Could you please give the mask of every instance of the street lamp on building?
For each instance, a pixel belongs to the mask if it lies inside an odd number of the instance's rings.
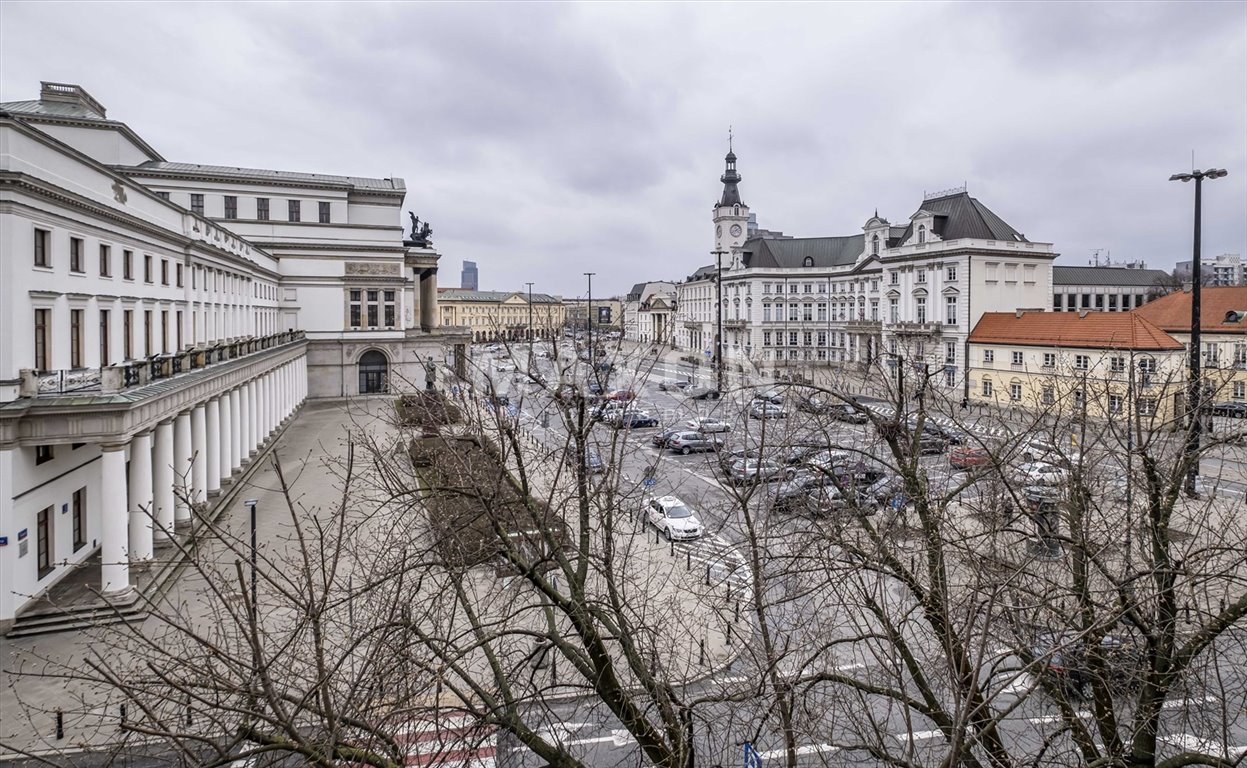
[[[250,517],[250,581],[252,618],[253,622],[258,615],[257,596],[257,513],[258,499],[246,499],[242,504],[249,509]]]
[[[528,363],[530,374],[533,369],[533,303],[532,282],[527,282],[526,285],[528,289],[528,325],[527,329],[528,343]]]
[[[1199,455],[1203,426],[1203,405],[1204,396],[1201,369],[1201,228],[1202,182],[1205,178],[1210,179],[1222,178],[1228,175],[1227,170],[1211,168],[1206,170],[1171,175],[1169,181],[1195,182],[1193,249],[1191,276],[1192,283],[1191,334],[1189,360],[1187,408],[1190,415],[1188,437],[1185,452],[1187,461],[1186,494],[1191,497],[1198,496],[1197,485],[1199,473]]]

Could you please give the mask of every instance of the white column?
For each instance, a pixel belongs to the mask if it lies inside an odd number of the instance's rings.
[[[201,403],[193,408],[191,415],[192,480],[191,499],[196,504],[202,503],[206,500],[207,478],[207,460],[206,411],[205,405]]]
[[[240,465],[248,463],[254,444],[253,436],[254,432],[254,414],[253,407],[254,403],[252,395],[251,382],[248,382],[239,387],[240,399]]]
[[[155,534],[157,540],[166,539],[173,532],[175,516],[174,469],[174,426],[172,420],[159,423],[155,430],[155,450],[153,475],[154,479],[154,501],[158,525]]]
[[[241,395],[239,389],[235,388],[229,392],[230,404],[231,455],[230,466],[231,470],[241,467],[241,458],[243,454],[242,443],[243,437],[241,429]]]
[[[175,521],[181,523],[190,519],[190,512],[187,501],[192,480],[192,469],[190,464],[192,451],[191,420],[189,411],[177,414],[174,424],[174,463],[175,477],[174,481],[176,490]]]
[[[127,553],[129,547],[128,536],[127,487],[125,457],[126,443],[102,445],[101,461],[101,591],[107,594],[121,593],[130,589]]]
[[[262,441],[262,437],[260,427],[260,403],[258,382],[254,379],[248,383],[249,395],[249,410],[250,420],[251,454],[255,453]]]
[[[261,441],[266,440],[272,433],[274,424],[273,419],[274,411],[272,401],[273,390],[272,385],[273,376],[271,372],[259,378],[261,395],[260,401],[262,410],[260,418],[261,432]]]
[[[220,462],[221,448],[221,432],[220,403],[219,398],[213,398],[207,403],[205,428],[206,436],[206,482],[205,489],[206,493],[219,492],[221,476]]]
[[[223,482],[228,480],[232,473],[232,448],[234,436],[232,428],[233,413],[231,397],[228,392],[221,395],[219,400],[220,422],[220,458],[219,462],[220,478]]]
[[[128,545],[129,557],[132,562],[150,560],[153,555],[153,506],[152,435],[150,431],[136,434],[130,442]]]

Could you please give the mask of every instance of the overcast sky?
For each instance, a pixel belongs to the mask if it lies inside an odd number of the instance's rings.
[[[482,289],[515,290],[531,279],[537,291],[583,296],[585,271],[595,271],[594,295],[621,293],[640,280],[681,278],[712,259],[711,207],[718,197],[729,124],[734,129],[742,196],[764,227],[799,236],[854,235],[874,210],[898,224],[918,209],[925,192],[961,185],[1033,241],[1053,242],[1064,264],[1086,264],[1095,249],[1164,269],[1191,254],[1193,186],[1167,182],[1171,173],[1213,166],[1229,169],[1229,177],[1205,185],[1204,255],[1247,250],[1247,3],[765,3],[399,3],[5,3],[0,4],[0,101],[37,98],[39,80],[79,83],[171,161],[406,179],[406,207],[431,222],[442,258],[441,285],[457,285],[461,260],[477,261]]]

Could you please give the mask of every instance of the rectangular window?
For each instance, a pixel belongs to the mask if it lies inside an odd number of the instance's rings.
[[[993,388],[991,379],[984,379],[982,382],[982,393],[984,397],[992,397],[993,393]]]
[[[1121,372],[1125,370],[1125,359],[1120,356],[1115,356],[1110,358],[1111,370],[1113,372]]]
[[[99,247],[99,277],[112,277],[111,264],[111,247],[102,243]]]
[[[170,192],[166,191],[155,191],[155,195],[164,200],[169,201],[170,199]]]
[[[376,327],[378,324],[379,309],[378,305],[379,301],[379,291],[375,290],[366,290],[367,302],[366,310],[367,320],[368,327]]]
[[[827,347],[827,332],[823,331],[820,331],[817,338],[819,347]]]
[[[330,202],[318,202],[319,223],[330,223]]]
[[[150,310],[144,310],[144,328],[145,332],[144,343],[145,357],[151,357],[153,349],[153,312]]]
[[[807,322],[813,320],[813,305],[810,303],[804,303],[802,310],[802,319]]]
[[[161,281],[162,285],[169,286],[169,263],[167,259],[162,259],[161,264]]]
[[[197,193],[191,193],[191,209],[193,213],[200,215],[204,215],[204,195]]]
[[[50,370],[50,335],[51,309],[34,309],[34,366],[37,371],[44,372]]]
[[[870,318],[872,322],[879,322],[879,303],[877,299],[872,299],[870,303],[870,312],[871,310]]]
[[[362,309],[361,296],[362,292],[359,290],[351,290],[349,293],[349,319],[350,327],[357,328],[361,327],[362,323]]]
[[[807,294],[813,293],[813,286],[809,283],[805,283],[803,287],[803,292]]]
[[[270,219],[270,210],[269,206],[270,202],[269,198],[260,197],[256,199],[257,207],[257,220],[265,221]]]
[[[817,320],[821,322],[827,321],[828,317],[828,307],[826,303],[819,303],[817,306]]]
[[[35,451],[35,462],[37,466],[51,461],[54,459],[54,448],[50,445],[37,445]]]
[[[170,351],[169,338],[169,325],[167,316],[169,311],[161,309],[160,316],[161,342],[161,353],[167,353]]]
[[[1016,402],[1022,400],[1022,384],[1014,382],[1010,384],[1009,390],[1010,392],[1010,400]]]
[[[1078,389],[1073,391],[1074,406],[1080,408],[1085,407],[1085,396],[1082,390]]]
[[[813,332],[804,332],[803,337],[803,345],[808,347],[813,345]]]
[[[771,322],[771,304],[763,304],[763,322]]]
[[[237,196],[226,195],[224,198],[224,219],[237,219]]]
[[[83,337],[84,310],[78,309],[70,309],[70,360],[71,368],[77,369],[83,367],[83,351],[82,347]]]
[[[384,324],[387,328],[396,326],[396,292],[392,290],[388,290],[384,292]]]
[[[958,301],[956,296],[948,296],[946,299],[946,314],[945,325],[954,326],[958,324]]]
[[[770,293],[771,287],[771,283],[767,282],[762,282],[762,292],[765,294]]]
[[[44,578],[54,570],[53,561],[52,523],[54,512],[54,506],[49,506],[38,512],[36,528],[37,548],[37,567],[39,580]]]
[[[176,320],[176,335],[175,339],[176,345],[176,350],[180,350],[183,346],[182,342],[183,336],[183,314],[182,310],[177,310],[175,318]]]
[[[144,281],[149,284],[153,282],[153,257],[149,254],[144,254]]]
[[[1247,398],[1247,382],[1241,381],[1235,381],[1232,383],[1233,391],[1232,397],[1236,400],[1242,400]]]
[[[1155,414],[1156,410],[1156,400],[1153,398],[1140,398],[1137,403],[1137,411],[1139,415],[1147,416]]]
[[[85,273],[84,254],[84,242],[82,238],[70,237],[70,271],[74,273]]]
[[[890,273],[890,284],[895,286],[899,284],[899,273],[894,271]]]
[[[288,200],[288,221],[293,222],[300,222],[301,201],[297,200]]]
[[[1043,353],[1043,366],[1047,368],[1054,367],[1056,362],[1056,353]]]
[[[133,252],[129,250],[123,250],[123,279],[128,280],[133,280]]]
[[[946,278],[945,278],[947,282],[953,282],[957,280],[957,266],[950,266],[946,268]]]
[[[72,499],[72,521],[73,551],[77,552],[86,545],[86,487],[75,490]]]
[[[124,359],[128,361],[133,359],[133,310],[123,310],[123,349]]]
[[[1085,355],[1076,355],[1075,360],[1075,367],[1080,370],[1085,370],[1089,369],[1089,356]]]
[[[1017,282],[1017,264],[1009,264],[1005,264],[1005,278],[1006,282]]]
[[[899,322],[899,300],[895,298],[891,298],[889,301],[890,318],[888,322],[895,323]]]
[[[1023,267],[1023,279],[1024,283],[1035,283],[1037,272],[1036,265],[1032,264],[1025,264]]]
[[[1109,414],[1117,414],[1121,412],[1122,408],[1122,398],[1120,395],[1110,394],[1108,400],[1108,410]]]
[[[1020,351],[1013,351],[1011,357],[1012,365],[1017,366],[1021,366],[1023,363],[1023,353]]]
[[[184,283],[184,266],[179,262],[176,266],[176,287],[183,287]]]
[[[51,262],[49,245],[50,239],[50,231],[41,229],[35,229],[33,251],[34,266],[39,267],[52,267]]]
[[[924,268],[919,268],[916,273],[916,283],[927,283],[927,270]]]
[[[946,342],[945,351],[945,363],[951,365],[956,364],[956,358],[957,346],[956,342],[951,341]]]
[[[788,341],[788,346],[797,346],[798,342],[798,332],[792,331],[794,332],[789,332]]]
[[[763,346],[771,346],[772,340],[772,335],[770,331],[763,332]]]
[[[984,264],[985,269],[984,280],[989,282],[998,281],[998,272],[999,264],[992,262]]]
[[[988,349],[983,351],[983,363],[994,363],[994,350]]]
[[[1042,397],[1044,405],[1051,405],[1055,403],[1055,397],[1054,388],[1050,386],[1045,386],[1042,391]]]
[[[100,368],[107,366],[111,363],[110,350],[110,310],[104,309],[100,309],[99,314]]]

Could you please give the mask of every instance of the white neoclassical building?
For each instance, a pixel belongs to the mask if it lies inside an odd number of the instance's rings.
[[[461,353],[467,334],[437,327],[436,254],[427,235],[404,240],[400,212],[405,192],[401,179],[370,179],[170,163],[78,85],[43,83],[39,99],[0,104],[0,452],[0,631],[75,567],[98,562],[100,592],[120,598],[132,591],[131,565],[150,561],[155,548],[191,519],[195,506],[214,497],[307,397],[335,397],[400,390],[404,379],[423,382],[425,362],[446,363],[448,349]]]
[[[815,379],[847,366],[864,370],[875,365],[913,364],[932,374],[932,382],[953,392],[965,389],[969,332],[983,313],[1046,308],[1052,300],[1052,244],[1032,242],[961,188],[927,195],[905,224],[894,225],[876,213],[867,220],[859,234],[804,239],[748,229],[749,209],[741,200],[735,154],[728,152],[722,194],[713,209],[714,259],[678,286],[677,343],[690,350],[712,354],[717,328],[718,276],[721,268],[723,355],[725,364],[767,377]]]

